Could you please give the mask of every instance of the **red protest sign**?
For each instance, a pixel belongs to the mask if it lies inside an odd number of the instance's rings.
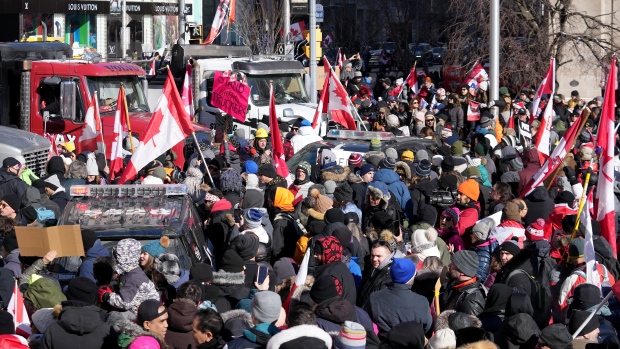
[[[480,120],[481,116],[480,115],[480,103],[475,102],[473,101],[469,101],[467,116],[467,121],[476,121]]]
[[[236,80],[234,76],[231,77],[230,72],[224,72],[216,71],[214,79],[211,101],[211,104],[216,107],[227,113],[241,122],[245,122],[247,108],[250,89],[248,86]]]

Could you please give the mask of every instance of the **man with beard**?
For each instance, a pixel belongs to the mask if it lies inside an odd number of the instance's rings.
[[[472,315],[477,316],[483,311],[485,304],[485,292],[481,284],[477,279],[476,274],[479,265],[478,256],[474,251],[468,250],[462,250],[453,254],[451,262],[449,265],[448,274],[449,281],[447,285],[442,286],[442,290],[440,293],[440,299],[441,309],[449,309]]]

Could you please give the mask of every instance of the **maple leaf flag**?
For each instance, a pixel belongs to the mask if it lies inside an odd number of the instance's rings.
[[[462,84],[463,85],[476,87],[478,83],[478,78],[482,76],[482,81],[487,81],[489,78],[487,73],[479,61],[477,61],[472,68],[468,73],[465,78]]]
[[[414,62],[414,65],[408,75],[404,82],[399,86],[390,91],[390,95],[395,97],[400,95],[406,83],[410,88],[414,88],[417,84],[416,73],[415,74],[416,69],[416,65]]]
[[[539,107],[543,95],[546,94],[552,96],[555,88],[555,60],[553,57],[548,69],[536,92],[534,99],[533,99],[530,112],[531,112],[530,123],[540,114],[541,110]],[[551,99],[548,100],[551,101]]]
[[[299,22],[297,22],[290,25],[290,40],[293,41],[301,41],[305,39],[303,33],[306,29],[304,20]]]
[[[149,70],[147,75],[155,75],[155,59],[152,59],[150,65]]]
[[[86,113],[82,129],[82,133],[78,140],[78,144],[80,151],[86,151],[96,152],[94,151],[104,152],[104,142],[102,133],[101,122],[98,103],[97,92],[94,92],[90,102],[90,104]]]
[[[595,206],[596,220],[600,222],[601,230],[601,235],[608,241],[612,248],[613,252],[612,256],[617,256],[617,244],[615,224],[614,199],[614,157],[615,133],[615,89],[617,76],[616,59],[615,54],[612,58],[603,104],[597,138],[597,148],[602,149],[599,161],[600,174],[596,189],[595,202]]]
[[[121,86],[117,100],[117,107],[115,115],[113,133],[113,139],[110,157],[110,165],[109,167],[111,180],[114,180],[120,173],[123,167],[123,161],[124,155],[122,143],[128,132],[126,123],[127,117],[127,112],[125,108],[125,97],[124,88]]]
[[[382,64],[387,65],[389,65],[391,62],[391,60],[389,56],[386,52],[387,51],[383,50],[380,55],[379,58]]]
[[[320,135],[321,121],[321,115],[328,113],[329,95],[329,86],[330,76],[332,72],[330,65],[326,57],[323,57],[324,69],[325,74],[324,83],[315,113],[312,124],[312,127],[315,134]]]
[[[480,103],[473,101],[469,101],[468,109],[467,114],[467,120],[470,121],[476,121],[480,120],[481,115],[480,114]]]
[[[212,25],[210,32],[208,36],[202,44],[211,44],[217,37],[220,33],[222,28],[226,22],[235,22],[236,4],[236,0],[220,0],[217,9],[215,16],[213,20]]]
[[[159,100],[148,125],[144,133],[129,162],[124,170],[119,182],[121,184],[134,177],[136,173],[151,161],[176,145],[194,132],[193,126],[187,117],[181,98],[176,87],[170,70],[168,70],[168,75],[164,85],[163,92]]]
[[[13,316],[13,318],[15,329],[15,334],[28,338],[31,334],[30,321],[25,307],[24,300],[23,296],[19,289],[18,284],[16,279],[15,284],[12,295],[7,307],[7,311]]]
[[[188,120],[192,121],[194,113],[193,106],[192,78],[192,66],[188,62],[186,69],[182,91],[182,99],[185,110],[187,114]]]
[[[342,125],[349,130],[356,130],[357,128],[352,112],[353,106],[347,92],[339,79],[334,74],[330,73],[329,76],[329,97],[328,109],[331,113],[331,119],[336,122]]]
[[[275,100],[274,96],[273,85],[270,85],[270,100],[269,111],[270,125],[272,125],[270,130],[271,136],[272,152],[273,162],[276,169],[276,173],[286,179],[289,177],[289,170],[286,164],[284,152],[280,130],[278,126],[278,120],[276,111]]]
[[[553,109],[553,102],[551,99],[547,102],[534,143],[538,151],[539,159],[541,164],[544,163],[544,160],[549,157],[550,145],[550,134],[554,110]],[[547,91],[550,89],[550,95],[553,95],[555,91],[555,59],[552,58],[548,71],[543,81],[545,86],[541,83],[542,90]],[[530,118],[530,123],[533,121]]]

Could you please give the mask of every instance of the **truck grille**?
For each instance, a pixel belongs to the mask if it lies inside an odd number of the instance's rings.
[[[43,150],[38,150],[24,153],[23,155],[26,161],[27,167],[33,171],[36,175],[40,175],[44,174],[46,162],[48,161],[49,155],[49,149],[41,149]]]

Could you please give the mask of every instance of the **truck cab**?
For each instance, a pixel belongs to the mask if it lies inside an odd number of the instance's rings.
[[[121,84],[125,87],[131,130],[134,136],[139,138],[146,130],[152,116],[145,93],[146,88],[145,71],[137,65],[124,62],[98,62],[94,60],[72,60],[72,50],[67,44],[48,42],[40,43],[0,43],[0,50],[0,101],[0,125],[15,125],[23,130],[46,136],[57,144],[72,140],[81,152],[78,141],[82,131],[86,112],[90,104],[91,96],[97,91],[98,102],[107,154],[109,158],[113,138],[114,117],[116,109],[116,102]],[[187,140],[176,145],[173,149],[178,154],[177,165],[182,165],[185,154],[193,152],[193,146],[183,148],[191,141]],[[203,125],[194,124],[197,132],[208,130]]]

